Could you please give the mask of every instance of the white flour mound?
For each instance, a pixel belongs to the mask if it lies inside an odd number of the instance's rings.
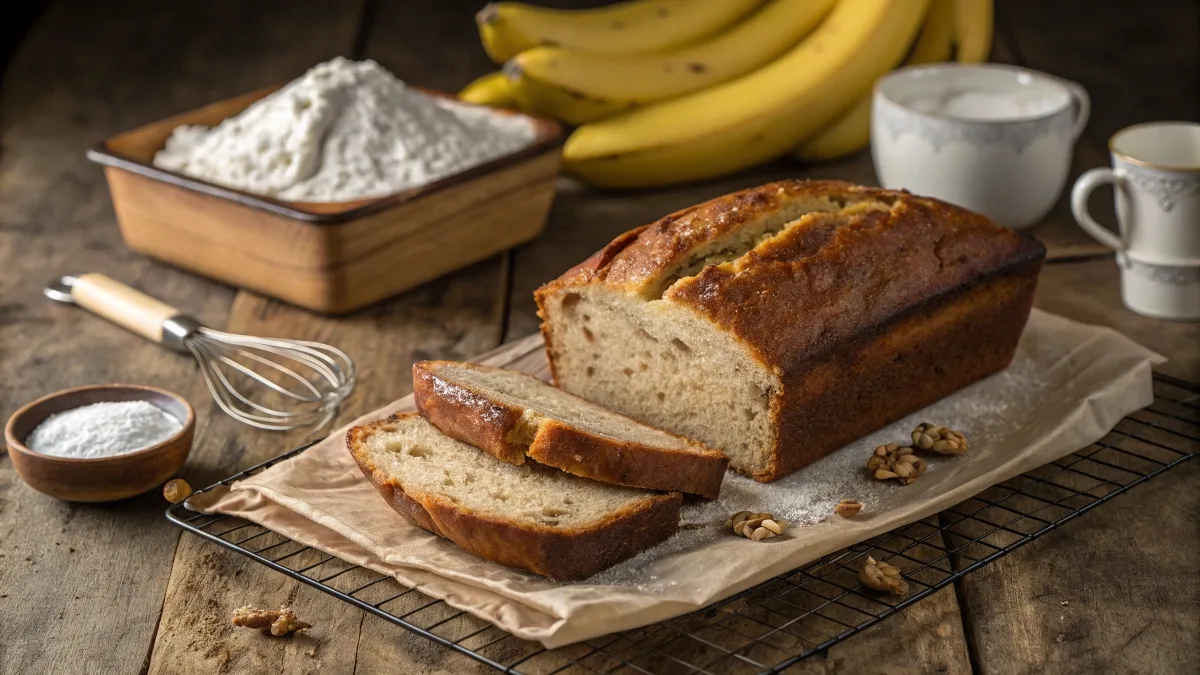
[[[407,86],[374,61],[352,61],[339,57],[311,68],[305,75],[214,128],[199,126],[177,127],[153,161],[156,166],[236,189],[292,201],[335,202],[383,196],[429,183],[512,152],[531,143],[536,133],[529,121],[432,97]]]

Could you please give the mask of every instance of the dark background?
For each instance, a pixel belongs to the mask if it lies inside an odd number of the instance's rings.
[[[997,0],[997,32],[1020,33],[1018,59],[1085,85],[1095,101],[1090,132],[1105,138],[1124,126],[1145,120],[1145,111],[1155,111],[1154,119],[1197,119],[1200,75],[1200,4],[1194,0],[1155,0],[1148,2],[1069,0]],[[109,59],[122,69],[123,78],[142,75],[148,83],[160,77],[204,77],[205,63],[182,64],[154,58],[156,47],[167,42],[215,40],[226,46],[220,63],[208,63],[210,72],[240,61],[253,74],[253,61],[265,45],[251,43],[240,29],[247,14],[301,13],[320,23],[333,3],[302,0],[291,2],[221,0],[205,3],[179,2],[176,17],[163,21],[162,0],[120,0],[113,2],[89,2],[82,0],[9,0],[0,15],[0,64],[5,72],[33,23],[48,10],[65,11],[77,17],[70,33],[53,36],[61,42],[61,59],[32,65],[44,74],[43,90],[52,89],[62,70],[79,64],[79,59]],[[479,0],[402,0],[389,10],[404,16],[405,34],[372,35],[374,31],[395,28],[395,20],[379,26],[380,0],[366,1],[352,43],[341,50],[342,55],[363,57],[369,38],[405,40],[405,53],[422,55],[420,59],[382,62],[402,79],[436,88],[455,90],[473,78],[495,68],[479,45],[472,14],[485,4]],[[532,4],[566,7],[586,7],[607,4],[593,0],[541,0]],[[246,89],[263,85],[264,81],[248,81]],[[22,96],[37,96],[37,92],[18,92]],[[106,99],[108,105],[119,105],[119,100]]]

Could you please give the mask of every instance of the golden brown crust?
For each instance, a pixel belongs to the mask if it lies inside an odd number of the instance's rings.
[[[609,439],[549,418],[541,424],[528,452],[530,458],[573,474],[612,484],[664,491],[678,491],[711,499],[718,497],[729,459],[721,451],[709,449],[702,452],[688,453]]]
[[[510,464],[521,465],[525,463],[527,446],[509,440],[509,434],[519,423],[524,410],[488,398],[476,392],[436,376],[433,371],[439,361],[421,361],[413,364],[412,368],[415,405],[422,416],[446,435],[474,446]]]
[[[849,217],[819,213],[779,237],[773,238],[734,265],[711,266],[672,287],[666,296],[693,308],[755,349],[763,361],[788,373],[856,335],[886,325],[929,300],[959,290],[985,276],[1042,254],[1041,247],[973,213],[929,200],[898,201],[891,211],[873,211]]]
[[[571,287],[599,285],[640,297],[661,297],[688,307],[737,338],[763,366],[781,379],[783,386],[771,404],[778,433],[773,465],[753,477],[770,481],[803,466],[859,436],[911,412],[1007,365],[1028,315],[1045,247],[1035,240],[994,224],[984,216],[932,199],[837,181],[781,181],[723,196],[623,234],[611,246],[535,292],[552,371],[557,379],[553,334],[545,315],[551,296]],[[677,281],[671,274],[710,251],[718,243],[788,212],[788,208],[812,200],[823,205],[731,262],[704,266],[699,272]],[[882,355],[902,343],[913,354],[894,353],[903,367],[886,364]],[[920,340],[913,338],[935,322],[943,329]],[[956,324],[937,314],[958,305]],[[968,307],[991,307],[991,311],[965,311]]]
[[[999,273],[965,289],[936,298],[880,328],[841,342],[837,349],[827,350],[821,357],[785,372],[775,417],[779,429],[773,466],[752,478],[771,482],[807,465],[861,437],[917,411],[1009,365],[1032,304],[1040,260],[1033,260],[1018,268]]]
[[[528,446],[520,443],[516,432],[526,411],[524,407],[503,402],[462,384],[438,376],[435,371],[443,364],[461,368],[491,369],[487,366],[446,362],[424,361],[413,364],[414,399],[423,416],[446,435],[484,450],[510,463],[522,464],[526,455],[540,463],[580,476],[611,484],[663,491],[679,491],[712,499],[718,497],[729,459],[720,451],[702,447],[689,439],[677,437],[680,443],[694,446],[692,453],[604,437],[553,418],[546,418],[538,426]]]
[[[381,472],[361,448],[362,439],[376,431],[394,429],[396,419],[388,419],[353,428],[347,434],[347,447],[362,471],[392,508],[418,526],[454,542],[466,551],[497,563],[530,571],[553,579],[572,580],[584,579],[665,540],[677,531],[682,497],[679,493],[648,494],[644,500],[625,508],[586,528],[563,528],[513,522],[474,512],[439,495],[405,491],[400,481]]]

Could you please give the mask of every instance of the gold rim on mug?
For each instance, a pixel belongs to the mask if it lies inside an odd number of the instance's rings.
[[[1182,166],[1166,165],[1147,161],[1135,158],[1117,149],[1116,142],[1118,138],[1128,132],[1147,127],[1175,124],[1195,126],[1197,124],[1181,120],[1163,120],[1165,121],[1145,122],[1136,124],[1125,127],[1113,134],[1108,141],[1107,145],[1111,154],[1132,165],[1166,172],[1187,173],[1200,173],[1200,164],[1192,166]]]

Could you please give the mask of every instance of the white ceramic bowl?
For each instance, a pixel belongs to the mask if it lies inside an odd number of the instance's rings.
[[[877,176],[882,186],[934,197],[983,213],[1004,226],[1020,229],[1038,222],[1054,206],[1068,179],[1074,144],[1086,124],[1091,106],[1085,90],[1078,84],[1026,69],[994,64],[941,64],[900,69],[883,77],[875,87],[872,104],[871,145]]]

